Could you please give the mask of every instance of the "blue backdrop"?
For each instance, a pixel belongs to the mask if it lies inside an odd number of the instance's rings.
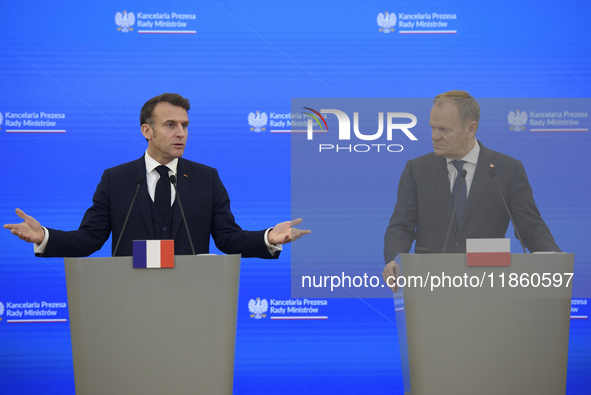
[[[404,1],[323,2],[153,1],[51,2],[27,0],[0,4],[0,150],[4,171],[0,179],[2,223],[19,222],[13,210],[19,207],[48,227],[76,229],[105,168],[139,158],[148,146],[139,129],[139,111],[145,100],[164,92],[178,92],[191,100],[189,139],[185,157],[217,168],[230,195],[237,222],[245,229],[261,229],[291,218],[291,166],[290,135],[271,123],[271,114],[290,113],[291,98],[429,98],[451,89],[465,89],[478,98],[588,98],[591,94],[591,32],[588,27],[589,3],[581,1],[470,2]],[[278,261],[244,260],[242,265],[234,385],[236,394],[366,393],[402,394],[402,381],[393,301],[389,299],[328,299],[313,320],[252,319],[247,307],[249,299],[290,300],[290,245]],[[44,310],[41,304],[67,302],[63,260],[34,258],[32,247],[3,230],[0,237],[0,394],[68,394],[74,391],[67,308],[53,307],[54,316],[25,316],[26,310]],[[508,124],[490,147],[523,160],[539,206],[560,247],[576,253],[576,265],[588,273],[591,177],[585,172],[589,147],[588,132],[551,132],[534,135],[530,128],[512,136]],[[571,322],[567,394],[591,394],[591,338],[586,299],[576,299]],[[247,116],[258,111],[270,118],[262,131],[252,130]],[[428,128],[416,152],[405,151],[405,159],[428,152]],[[389,169],[393,191],[403,167],[399,164]],[[110,256],[110,241],[94,256]],[[378,26],[377,17],[382,12],[389,22]],[[23,319],[48,319],[53,322],[16,322]]]

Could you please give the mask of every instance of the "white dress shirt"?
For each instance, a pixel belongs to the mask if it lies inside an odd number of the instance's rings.
[[[154,202],[156,185],[159,179],[160,179],[160,175],[156,169],[156,167],[160,166],[161,164],[151,157],[149,156],[147,150],[144,156],[145,160],[146,172],[146,180],[148,192],[153,202]],[[175,158],[174,160],[165,165],[169,171],[169,176],[174,174],[176,178],[178,158]],[[171,206],[173,205],[176,195],[172,182],[170,185],[171,191]]]

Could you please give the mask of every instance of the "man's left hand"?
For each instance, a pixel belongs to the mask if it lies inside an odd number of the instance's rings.
[[[301,223],[303,218],[299,218],[294,220],[290,221],[283,222],[276,225],[268,234],[268,240],[270,244],[286,244],[296,240],[302,236],[312,232],[309,230],[305,230],[297,229],[293,227]]]

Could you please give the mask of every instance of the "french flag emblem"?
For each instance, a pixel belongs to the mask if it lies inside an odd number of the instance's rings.
[[[174,268],[174,240],[133,240],[133,268]]]
[[[502,239],[466,239],[466,250],[467,266],[510,266],[510,239],[506,238]]]

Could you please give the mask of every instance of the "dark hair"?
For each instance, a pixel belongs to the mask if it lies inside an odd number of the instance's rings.
[[[181,107],[188,111],[190,109],[190,105],[189,100],[176,93],[164,93],[149,100],[144,104],[141,110],[140,117],[140,125],[147,124],[154,128],[152,117],[153,111],[156,105],[161,102],[167,102],[175,106]]]

